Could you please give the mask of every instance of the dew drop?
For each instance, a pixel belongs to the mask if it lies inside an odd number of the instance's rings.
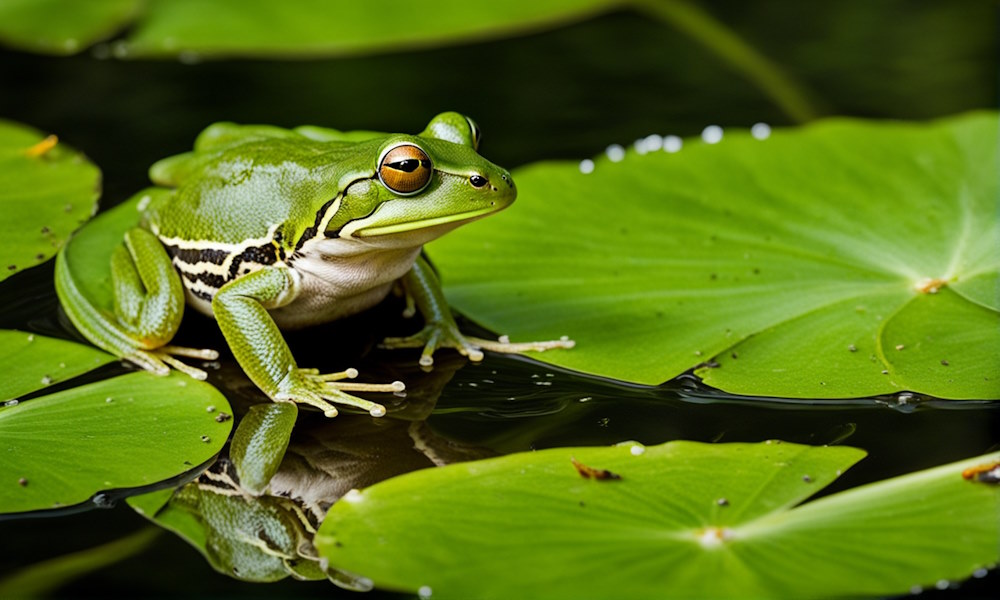
[[[663,145],[663,151],[670,153],[675,153],[682,149],[683,141],[680,137],[673,135],[669,135],[664,138]]]
[[[767,124],[762,122],[758,122],[751,127],[751,134],[755,139],[762,140],[769,138],[771,134],[771,127]]]
[[[430,598],[433,592],[431,586],[421,586],[418,590],[418,596],[423,599]]]
[[[605,152],[607,157],[613,162],[619,162],[624,159],[625,155],[625,149],[621,145],[617,144],[612,144],[607,147]]]
[[[984,568],[978,568],[972,573],[972,577],[979,579],[984,578],[988,573],[988,569]]]
[[[635,444],[630,447],[630,454],[634,456],[639,456],[645,453],[646,449],[643,445],[639,444]]]
[[[6,407],[11,407],[16,406],[19,404],[19,400],[15,399],[14,399],[6,401],[3,405]]]
[[[943,590],[948,589],[950,585],[949,581],[945,579],[940,579],[935,584],[935,588],[939,590]]]
[[[595,163],[590,159],[583,159],[579,164],[579,169],[581,173],[585,174],[589,174],[593,172],[595,167]]]
[[[656,134],[651,134],[646,136],[643,141],[647,152],[659,151],[663,148],[664,140],[663,136]]]
[[[721,141],[723,137],[723,128],[717,125],[709,125],[703,129],[701,136],[704,142],[710,144],[715,144]]]

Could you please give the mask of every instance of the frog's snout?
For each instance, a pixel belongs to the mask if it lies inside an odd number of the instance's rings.
[[[509,188],[511,192],[516,193],[516,187],[512,178],[508,171],[501,171],[500,176],[503,183]]]

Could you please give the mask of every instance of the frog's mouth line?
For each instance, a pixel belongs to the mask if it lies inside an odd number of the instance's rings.
[[[351,233],[351,237],[371,237],[396,234],[448,224],[460,224],[464,222],[473,220],[497,211],[496,207],[491,206],[473,211],[427,219],[380,226],[367,227],[355,230]]]

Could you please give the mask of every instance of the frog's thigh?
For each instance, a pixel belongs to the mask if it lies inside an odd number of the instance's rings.
[[[236,279],[223,286],[213,298],[212,306],[215,317],[236,359],[253,382],[272,398],[279,392],[280,383],[296,369],[296,363],[281,333],[267,309],[280,307],[292,301],[297,291],[295,276],[287,267],[271,267],[264,268]]]
[[[183,315],[184,297],[181,281],[161,243],[152,233],[140,228],[134,228],[125,234],[124,243],[113,251],[111,262],[115,315],[142,349],[157,348],[169,342],[179,327]]]

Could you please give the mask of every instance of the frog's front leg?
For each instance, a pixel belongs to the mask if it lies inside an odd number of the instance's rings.
[[[175,356],[212,360],[219,356],[214,350],[193,349],[168,345],[180,325],[185,302],[181,281],[161,243],[152,233],[140,228],[134,228],[126,232],[123,243],[115,248],[111,257],[111,277],[113,289],[113,314],[95,307],[81,291],[66,261],[65,253],[61,252],[57,260],[55,280],[57,291],[65,311],[75,326],[86,338],[99,347],[156,374],[167,375],[171,366],[197,379],[206,379],[206,372],[178,361]]]
[[[287,401],[309,404],[321,409],[327,417],[337,416],[337,410],[331,403],[353,406],[367,410],[372,416],[379,417],[386,413],[385,406],[345,393],[345,391],[397,392],[404,389],[402,382],[397,381],[390,384],[364,384],[339,381],[356,377],[358,372],[353,368],[337,373],[321,374],[315,369],[299,369],[280,331],[267,310],[284,306],[294,300],[298,293],[298,275],[285,266],[269,266],[226,283],[213,297],[212,306],[215,317],[236,359],[251,380],[274,401]]]
[[[432,366],[434,353],[437,348],[454,348],[474,362],[482,361],[484,349],[504,353],[518,353],[528,351],[543,351],[556,348],[572,348],[576,342],[565,338],[558,340],[518,343],[490,340],[465,336],[460,332],[448,305],[436,273],[423,257],[419,255],[413,267],[402,279],[407,296],[412,299],[425,321],[425,326],[421,331],[411,336],[402,338],[386,338],[382,345],[388,348],[407,348],[424,347],[418,363],[423,366]]]

